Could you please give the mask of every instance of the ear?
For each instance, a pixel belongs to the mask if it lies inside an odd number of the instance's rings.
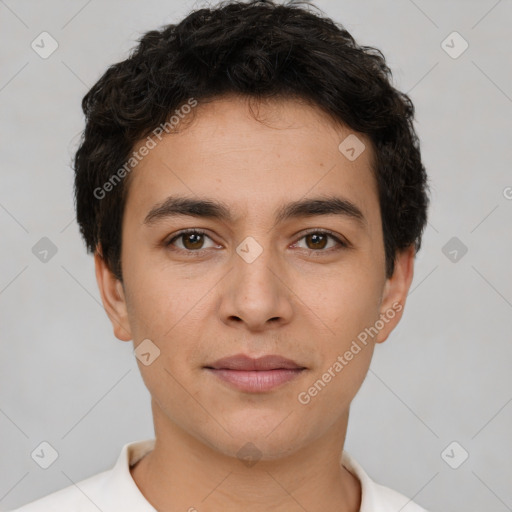
[[[395,260],[395,266],[393,275],[386,280],[382,297],[380,309],[380,319],[382,319],[384,326],[379,332],[375,340],[376,343],[381,343],[385,341],[389,335],[399,322],[402,316],[406,300],[413,277],[414,267],[415,247],[412,245],[405,250],[397,252]]]
[[[132,337],[130,326],[128,320],[128,316],[124,292],[122,284],[113,274],[101,254],[100,247],[94,253],[96,278],[104,307],[113,327],[114,334],[120,341],[130,341]]]

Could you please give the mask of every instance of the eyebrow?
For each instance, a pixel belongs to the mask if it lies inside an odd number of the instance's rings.
[[[368,224],[367,220],[360,208],[350,201],[344,198],[333,196],[323,197],[297,200],[284,205],[276,211],[276,224],[290,219],[326,215],[338,215],[354,221],[362,228],[366,228]],[[169,196],[162,202],[154,206],[145,217],[143,224],[150,226],[161,220],[178,216],[189,216],[213,219],[232,223],[234,218],[229,207],[224,203],[208,199],[196,199],[174,196]]]

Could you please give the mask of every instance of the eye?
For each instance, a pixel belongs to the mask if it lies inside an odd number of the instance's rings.
[[[165,245],[168,246],[175,245],[178,249],[190,252],[193,251],[199,251],[208,247],[204,247],[205,239],[209,239],[212,243],[209,247],[216,247],[211,238],[204,232],[199,230],[194,229],[192,230],[188,230],[182,231],[169,240]],[[181,241],[181,243],[175,244],[175,241]]]
[[[212,239],[203,231],[196,229],[188,229],[175,234],[169,241],[164,244],[168,247],[172,246],[178,250],[190,253],[195,252],[200,252],[209,248],[219,248],[220,246],[214,243]],[[305,249],[314,252],[331,252],[329,251],[349,247],[348,243],[343,241],[338,237],[329,231],[321,230],[317,230],[309,232],[302,236],[293,246]],[[306,247],[300,247],[299,242],[305,240]],[[210,245],[205,245],[206,240],[210,240]]]
[[[305,240],[306,247],[302,247],[311,251],[315,251],[326,252],[332,249],[336,250],[338,248],[348,247],[348,244],[344,242],[339,238],[330,232],[323,230],[315,230],[317,231],[312,231],[304,235],[300,240]],[[297,246],[299,242],[293,245]],[[329,245],[329,241],[331,241],[331,245]]]

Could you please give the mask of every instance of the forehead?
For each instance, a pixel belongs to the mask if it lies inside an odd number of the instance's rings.
[[[373,149],[368,138],[333,120],[318,108],[303,101],[286,99],[259,101],[237,96],[228,96],[194,107],[178,124],[176,133],[164,135],[138,164],[131,173],[126,210],[137,210],[139,222],[150,208],[170,195],[179,195],[215,198],[230,205],[231,209],[242,216],[252,208],[257,208],[261,216],[268,206],[274,212],[276,205],[309,196],[341,194],[356,204],[369,218],[378,203],[377,189],[372,169]]]

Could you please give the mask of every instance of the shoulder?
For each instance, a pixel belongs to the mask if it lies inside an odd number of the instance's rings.
[[[130,473],[130,466],[134,464],[147,453],[153,449],[154,443],[153,438],[124,445],[117,461],[112,469],[99,473],[77,483],[64,488],[17,509],[11,512],[99,512],[117,512],[121,511],[154,512],[155,510],[147,501],[138,488]]]
[[[415,503],[409,498],[394,490],[374,482],[365,471],[345,450],[342,455],[342,464],[360,480],[362,492],[360,512],[396,512],[399,510],[402,512],[427,512],[425,509]]]
[[[374,483],[374,491],[376,502],[380,508],[376,509],[380,512],[395,512],[399,510],[402,512],[427,512],[426,510],[402,494],[390,488]]]
[[[62,489],[23,506],[11,512],[41,512],[45,511],[60,512],[68,511],[79,512],[98,512],[98,506],[94,500],[98,498],[110,472],[106,471],[98,474]]]

